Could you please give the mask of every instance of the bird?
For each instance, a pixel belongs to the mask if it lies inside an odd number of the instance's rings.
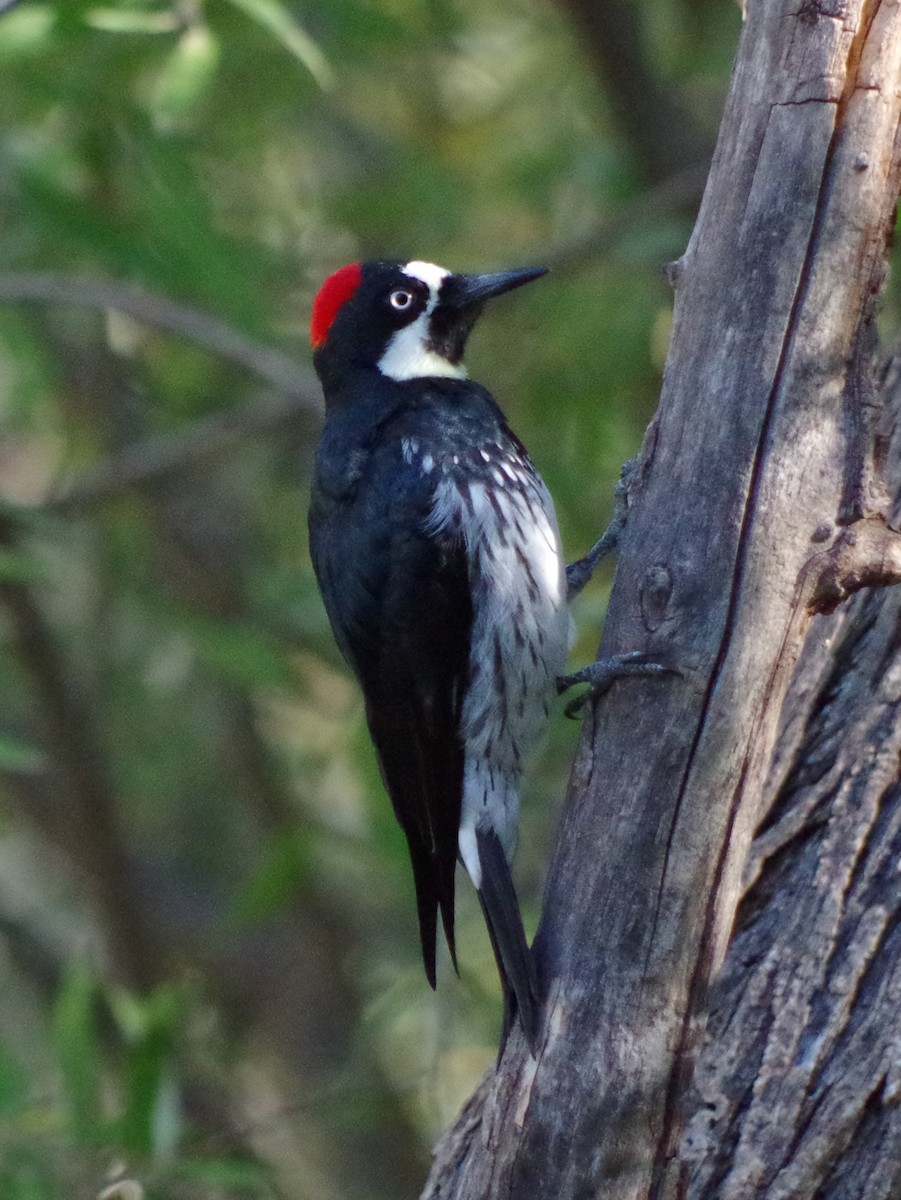
[[[534,1057],[540,1044],[540,992],[511,873],[519,819],[519,794],[525,759],[548,721],[570,641],[566,570],[553,499],[490,391],[470,378],[462,361],[468,338],[487,301],[540,278],[546,269],[533,267],[474,274],[455,273],[428,261],[373,260],[344,266],[326,278],[311,304],[310,341],[325,400],[325,421],[316,453],[309,512],[309,542],[313,567],[337,645],[361,685],[367,722],[385,787],[409,846],[425,975],[434,989],[439,914],[453,964],[457,966],[454,923],[455,869],[460,859],[478,894],[502,984],[504,1003],[501,1052],[517,1020]]]

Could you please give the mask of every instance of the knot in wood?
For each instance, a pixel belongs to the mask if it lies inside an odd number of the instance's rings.
[[[813,26],[817,24],[821,17],[831,17],[835,20],[840,14],[834,11],[835,5],[831,5],[823,0],[803,0],[797,14],[797,18],[802,24]]]
[[[643,621],[647,630],[653,633],[667,619],[673,587],[673,578],[668,568],[661,564],[655,564],[647,569],[640,589],[640,602]]]
[[[674,292],[678,287],[685,270],[685,255],[678,259],[669,262],[663,265],[663,272]]]
[[[857,522],[845,530],[834,546],[810,560],[805,569],[807,577],[808,611],[812,613],[829,613],[850,596],[861,589],[897,585],[901,580],[901,534],[891,529],[879,518],[868,518]]]

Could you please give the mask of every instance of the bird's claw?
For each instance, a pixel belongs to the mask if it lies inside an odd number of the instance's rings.
[[[618,542],[620,528],[612,522],[604,534],[597,540],[585,556],[566,567],[567,590],[568,599],[572,600],[580,593],[591,578],[602,559],[615,550]]]
[[[606,557],[616,551],[627,521],[629,502],[629,491],[639,471],[639,459],[635,457],[622,465],[621,476],[614,489],[614,510],[608,526],[603,534],[594,544],[584,557],[566,567],[567,595],[570,602],[580,593],[591,578],[599,563]]]
[[[596,700],[606,692],[617,679],[632,676],[657,677],[668,675],[680,676],[681,672],[656,661],[643,652],[636,651],[600,659],[573,673],[559,677],[557,681],[557,694],[562,694],[570,688],[581,683],[586,683],[590,686],[582,693],[566,704],[565,714],[568,718],[576,719],[589,701]]]

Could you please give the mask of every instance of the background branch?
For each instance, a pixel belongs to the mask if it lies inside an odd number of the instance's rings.
[[[148,991],[159,978],[158,949],[135,899],[129,867],[129,854],[120,828],[115,796],[104,768],[103,756],[93,718],[92,698],[84,685],[79,689],[71,664],[66,663],[31,588],[25,583],[0,578],[0,606],[7,614],[15,653],[28,675],[33,694],[32,705],[43,748],[58,774],[58,796],[66,799],[58,817],[70,858],[86,879],[105,938],[104,952],[108,954],[118,981],[137,991]],[[14,555],[19,549],[16,526],[0,512],[0,548]]]
[[[172,301],[148,290],[110,281],[80,278],[53,272],[0,273],[0,302],[18,303],[22,302],[77,305],[99,310],[115,310],[146,324],[188,339],[216,354],[243,367],[285,394],[294,397],[299,406],[317,415],[321,412],[321,395],[313,373],[297,365],[294,359],[271,346],[251,338],[207,313]]]
[[[246,447],[250,440],[263,435],[270,436],[287,427],[296,429],[299,416],[296,394],[262,398],[235,411],[220,412],[175,433],[150,436],[125,447],[65,482],[61,489],[47,498],[41,507],[47,511],[61,514],[74,513],[115,496],[130,488],[145,486],[166,477],[181,473],[198,464],[212,462]]]
[[[646,45],[642,5],[634,0],[559,0],[574,26],[601,89],[608,98],[615,118],[644,175],[653,183],[658,183],[689,168],[708,163],[711,147],[691,112],[680,100],[673,86],[652,70]]]

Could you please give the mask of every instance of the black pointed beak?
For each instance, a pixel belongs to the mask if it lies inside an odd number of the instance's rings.
[[[471,275],[455,274],[446,277],[442,284],[439,303],[442,308],[461,309],[480,304],[484,301],[519,287],[540,277],[547,273],[547,268],[539,267],[530,267],[497,272]]]

